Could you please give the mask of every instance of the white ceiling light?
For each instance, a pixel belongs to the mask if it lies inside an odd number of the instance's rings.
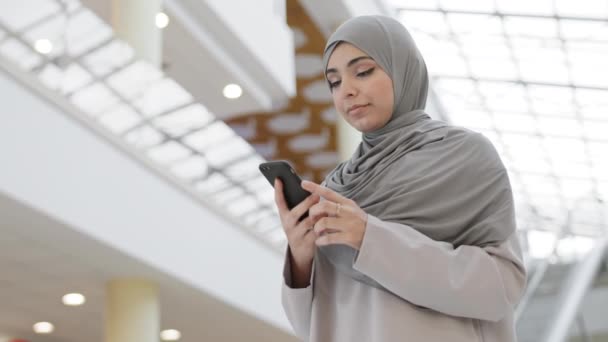
[[[78,293],[70,293],[63,296],[62,299],[63,304],[67,306],[78,306],[84,304],[86,300],[84,296],[82,294]]]
[[[53,332],[54,330],[54,325],[48,322],[38,322],[33,325],[33,330],[38,334],[49,334]]]
[[[46,39],[40,39],[36,41],[34,46],[36,50],[37,51],[42,54],[48,54],[52,51],[53,47],[52,43],[50,40]]]
[[[230,99],[234,99],[239,98],[242,94],[242,89],[239,85],[235,84],[229,84],[225,86],[223,90],[223,94],[226,98]]]
[[[160,12],[156,14],[155,22],[157,27],[161,29],[162,29],[168,26],[169,22],[169,18],[165,13],[161,12]]]
[[[176,341],[180,339],[181,338],[181,334],[178,330],[172,329],[162,330],[160,336],[161,336],[161,340],[166,341]]]

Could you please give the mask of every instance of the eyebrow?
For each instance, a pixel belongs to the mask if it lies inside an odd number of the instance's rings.
[[[347,63],[347,67],[349,67],[361,60],[368,59],[373,60],[371,57],[367,56],[361,56],[354,58]],[[330,68],[326,70],[326,75],[330,73],[337,73],[337,69],[335,68]]]

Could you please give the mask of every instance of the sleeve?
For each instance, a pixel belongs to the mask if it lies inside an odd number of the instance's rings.
[[[303,340],[309,340],[310,326],[312,308],[313,294],[313,285],[315,268],[314,261],[311,276],[310,285],[305,288],[293,288],[292,284],[290,256],[289,246],[285,254],[283,277],[282,296],[282,305],[288,319],[297,337]]]
[[[425,307],[448,315],[493,321],[498,321],[513,311],[525,288],[526,276],[516,232],[499,246],[483,247],[464,245],[455,248],[449,243],[434,240],[408,226],[397,223],[383,221],[369,214],[363,242],[354,263],[353,268],[367,275],[398,296],[416,305]]]

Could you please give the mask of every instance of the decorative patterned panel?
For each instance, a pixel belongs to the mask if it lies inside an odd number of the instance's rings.
[[[278,159],[288,160],[304,178],[319,182],[323,180],[327,172],[331,171],[339,161],[336,137],[336,114],[323,73],[322,54],[325,43],[325,38],[310,17],[297,0],[287,0],[287,20],[294,33],[296,59],[295,60],[297,79],[297,95],[283,108],[274,112],[256,112],[225,121],[231,128],[254,146],[257,152],[269,160]]]

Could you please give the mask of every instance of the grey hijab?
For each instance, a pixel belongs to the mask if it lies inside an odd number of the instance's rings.
[[[325,70],[330,56],[339,43],[348,42],[372,57],[392,79],[395,99],[392,117],[386,125],[376,131],[363,134],[362,141],[350,159],[338,165],[327,177],[324,183],[327,187],[356,202],[365,212],[382,220],[403,224],[435,240],[449,242],[456,248],[461,245],[483,246],[501,244],[515,231],[514,207],[510,184],[504,166],[490,142],[480,134],[433,120],[424,112],[428,88],[428,75],[424,61],[413,40],[405,28],[396,19],[380,16],[361,16],[349,20],[340,26],[327,42],[324,54]],[[338,269],[355,279],[382,289],[376,281],[353,269],[357,251],[344,245],[321,247],[320,252]],[[399,260],[394,260],[397,270],[405,273],[411,270],[398,270]]]

